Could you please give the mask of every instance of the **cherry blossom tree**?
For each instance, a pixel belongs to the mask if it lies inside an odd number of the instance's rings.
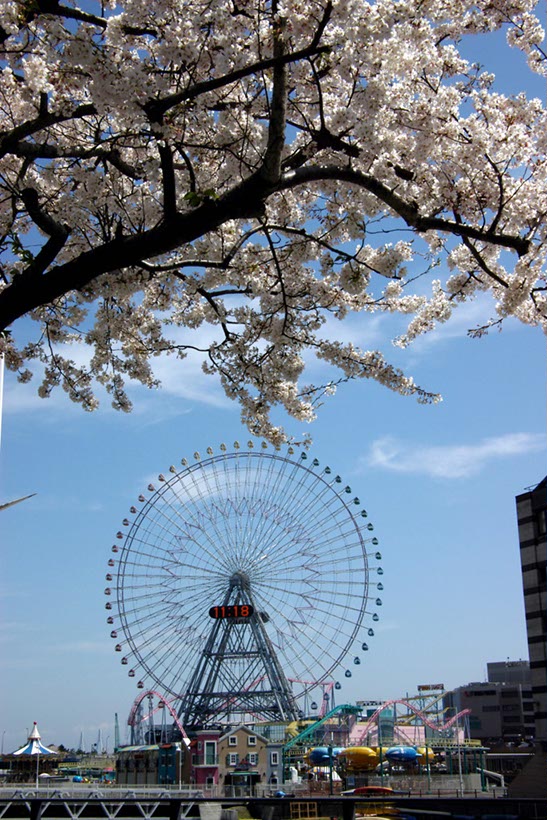
[[[543,33],[530,0],[148,0],[73,0],[1,0],[0,343],[7,364],[25,382],[40,362],[43,397],[59,384],[86,409],[95,408],[94,382],[105,386],[119,410],[131,408],[124,387],[128,379],[154,386],[153,358],[167,352],[183,360],[191,349],[201,349],[206,372],[218,375],[228,396],[239,401],[249,430],[278,442],[284,433],[271,422],[272,407],[281,406],[298,420],[311,420],[317,401],[335,384],[303,384],[304,355],[309,352],[338,369],[340,380],[365,376],[424,402],[436,400],[376,352],[332,339],[332,321],[356,312],[407,313],[409,326],[396,343],[404,345],[449,317],[456,305],[488,290],[496,302],[491,324],[512,316],[547,329],[545,266],[547,194],[547,120],[540,100],[494,92],[493,77],[461,56],[460,41],[505,28],[509,45],[524,51],[531,71],[544,71]],[[76,341],[90,351],[86,367],[69,358]],[[207,326],[213,341],[199,347]]]

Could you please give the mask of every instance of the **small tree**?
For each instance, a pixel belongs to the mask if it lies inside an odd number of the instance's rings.
[[[334,386],[301,384],[306,349],[340,369],[340,378],[367,377],[426,402],[436,398],[386,362],[378,351],[364,351],[324,336],[327,317],[342,319],[350,312],[399,311],[412,317],[400,345],[448,318],[456,304],[489,290],[496,300],[495,323],[512,314],[527,323],[546,325],[544,260],[547,200],[544,111],[539,101],[493,93],[492,78],[458,53],[459,39],[505,27],[510,44],[526,52],[531,70],[543,71],[542,31],[529,0],[377,0],[271,0],[169,0],[63,4],[57,0],[6,0],[2,3],[1,148],[1,244],[0,327],[7,366],[30,378],[25,362],[39,360],[46,370],[39,392],[44,397],[58,384],[87,409],[94,409],[93,380],[105,385],[118,409],[130,409],[123,382],[128,378],[155,385],[150,359],[168,351],[183,359],[191,348],[202,350],[205,370],[218,375],[228,396],[241,402],[243,418],[253,432],[279,440],[283,432],[271,426],[270,408],[280,404],[296,419],[309,420],[320,395]],[[89,366],[77,366],[62,349],[75,340],[90,346]],[[450,274],[432,282],[429,296],[415,280],[445,261]],[[215,340],[204,344],[198,329],[213,327]],[[20,328],[23,316],[36,322],[37,333]]]

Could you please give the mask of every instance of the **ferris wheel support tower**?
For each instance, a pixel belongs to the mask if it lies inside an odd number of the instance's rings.
[[[190,682],[178,715],[185,726],[202,725],[211,720],[229,719],[234,705],[239,716],[244,711],[251,715],[258,714],[267,719],[292,721],[298,719],[298,709],[290,684],[283,671],[265,628],[269,615],[256,609],[248,576],[243,572],[235,572],[230,579],[229,590],[221,606],[211,608],[216,617],[208,639]],[[253,684],[242,687],[240,682],[251,680]],[[241,667],[247,668],[244,675],[239,674]]]

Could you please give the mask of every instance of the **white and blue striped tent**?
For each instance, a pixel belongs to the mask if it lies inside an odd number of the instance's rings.
[[[36,722],[34,722],[33,729],[28,738],[27,744],[19,749],[13,752],[14,755],[42,755],[55,754],[55,752],[45,746],[41,742],[41,737],[38,731]]]

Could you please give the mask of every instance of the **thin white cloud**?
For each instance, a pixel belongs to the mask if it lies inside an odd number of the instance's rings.
[[[182,362],[173,356],[162,356],[153,362],[154,375],[161,381],[161,391],[173,397],[217,407],[228,407],[233,405],[224,393],[217,377],[204,373],[202,368],[203,356],[197,353],[190,352]]]
[[[160,391],[150,391],[137,382],[126,381],[126,388],[137,413],[143,408],[145,413],[149,408],[149,396],[157,403],[158,393],[177,403],[181,399],[193,403],[225,408],[234,406],[224,393],[217,377],[203,373],[202,364],[206,354],[189,350],[187,357],[182,361],[173,355],[161,355],[151,361],[154,376],[161,381]],[[76,412],[81,413],[81,408],[72,402],[61,388],[54,389],[48,399],[42,399],[36,394],[42,379],[42,365],[31,362],[29,368],[34,374],[32,380],[25,384],[18,383],[14,374],[6,373],[4,404],[4,412],[13,414],[47,409],[50,415],[61,413]],[[186,341],[201,349],[206,349],[215,337],[213,328],[206,327],[191,331],[176,330],[170,334],[178,345]],[[87,366],[92,354],[91,348],[84,344],[64,345],[60,350],[65,358],[72,360],[78,366]],[[96,383],[92,387],[100,403],[100,410],[113,412],[110,397],[102,386]],[[187,409],[171,407],[167,414],[178,415]]]
[[[415,339],[406,350],[408,358],[408,365],[412,366],[416,362],[427,356],[431,356],[431,347],[452,342],[460,342],[467,339],[470,331],[487,325],[490,320],[497,320],[497,316],[494,302],[490,295],[480,293],[473,299],[455,306],[452,315],[446,322],[436,324],[434,329]],[[507,317],[501,326],[495,326],[490,329],[490,334],[495,335],[500,332],[509,333],[522,328],[522,323],[513,317]],[[399,332],[402,333],[404,329],[401,324]],[[476,340],[476,344],[480,344],[480,340]]]
[[[83,640],[79,641],[58,642],[48,647],[48,652],[63,653],[82,653],[111,654],[113,648],[108,644],[107,640],[103,641],[94,641]]]
[[[8,659],[0,659],[0,670],[7,672],[11,670],[38,670],[41,666],[39,659],[36,659],[34,655],[27,655],[16,658],[11,657]]]
[[[360,313],[350,313],[342,320],[329,316],[318,334],[322,339],[335,339],[342,343],[351,343],[363,349],[375,348],[389,343],[391,337],[390,332],[391,316],[383,313],[374,314],[364,312]]]
[[[43,631],[43,627],[35,624],[26,623],[15,621],[9,622],[5,621],[0,623],[0,642],[16,641],[23,640],[25,635],[36,635]]]
[[[342,322],[330,316],[319,334],[322,338],[336,339],[343,343],[351,342],[362,350],[380,350],[387,361],[403,369],[407,375],[411,375],[412,368],[428,360],[432,353],[432,349],[440,345],[454,343],[461,343],[467,339],[469,330],[487,324],[490,319],[496,317],[493,301],[488,294],[478,294],[476,298],[457,306],[447,322],[437,324],[434,329],[417,338],[404,350],[393,346],[394,340],[404,333],[412,317],[400,314],[382,313],[371,314],[366,312],[355,314],[350,313]],[[332,371],[332,367],[323,361],[316,359],[313,351],[306,351],[304,355],[308,377],[317,381],[327,373]],[[520,323],[510,317],[504,323],[504,331],[508,332],[520,327]],[[492,328],[491,333],[496,334],[498,329]]]
[[[400,473],[424,475],[434,478],[457,479],[477,475],[489,462],[499,459],[516,456],[545,449],[546,444],[544,434],[513,433],[500,436],[486,438],[474,444],[454,445],[427,445],[404,442],[391,437],[385,437],[375,440],[363,461],[365,465]]]
[[[386,632],[397,631],[401,630],[401,623],[393,620],[381,622],[374,627],[376,634],[381,634]]]
[[[381,349],[388,360],[395,356],[392,346],[393,340],[403,333],[413,317],[395,313],[363,313],[349,313],[342,322],[330,316],[319,334],[324,338],[332,338],[344,343],[351,342],[362,349]],[[488,294],[478,294],[474,299],[458,305],[447,322],[437,324],[435,328],[422,336],[417,337],[405,351],[407,361],[414,353],[416,359],[429,353],[431,347],[443,342],[465,339],[469,330],[487,323],[492,317],[496,318],[494,303]],[[509,319],[506,327],[517,325],[515,321]]]
[[[41,411],[47,408],[49,411],[66,409],[67,407],[76,409],[75,405],[67,399],[65,394],[60,390],[54,391],[49,399],[43,399],[38,396],[37,389],[41,381],[37,373],[30,382],[23,384],[18,384],[14,375],[7,373],[6,377],[3,410],[7,414],[15,414],[19,415],[26,412]]]
[[[22,599],[31,597],[33,591],[22,588],[14,589],[14,587],[10,585],[11,586],[0,586],[0,599]],[[1,620],[0,621],[0,632],[6,628],[6,622]],[[11,626],[9,623],[7,627]]]

